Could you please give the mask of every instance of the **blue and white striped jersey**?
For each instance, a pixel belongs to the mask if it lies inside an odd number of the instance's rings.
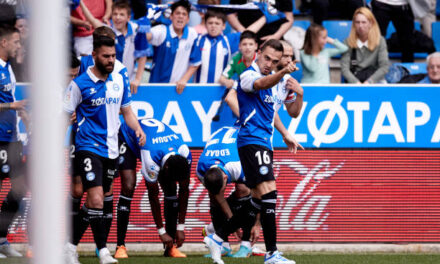
[[[113,159],[118,157],[118,129],[120,124],[119,115],[120,108],[129,106],[131,102],[131,95],[128,87],[124,83],[122,76],[118,73],[111,73],[105,81],[99,80],[92,72],[90,67],[86,72],[82,74],[71,82],[66,92],[64,102],[64,108],[66,112],[71,113],[76,112],[78,125],[75,140],[75,147],[76,151],[86,150],[103,157]]]
[[[216,37],[212,37],[208,34],[201,35],[196,39],[193,50],[192,49],[190,60],[192,61],[191,65],[197,66],[200,65],[196,74],[194,83],[217,83],[233,54],[237,52],[241,33],[231,33],[226,35],[222,34]]]
[[[135,67],[136,59],[140,57],[144,57],[148,55],[148,46],[143,47],[143,50],[136,44],[135,39],[138,34],[146,34],[137,32],[138,26],[137,24],[129,21],[127,25],[127,32],[125,36],[112,25],[112,29],[115,33],[116,37],[115,42],[116,54],[116,58],[120,61],[126,66],[128,75],[130,81],[134,80],[136,74],[135,71]]]
[[[157,179],[160,170],[170,156],[179,154],[187,159],[190,164],[192,160],[192,155],[187,145],[182,140],[170,127],[158,120],[150,118],[148,119],[140,119],[139,122],[141,127],[146,135],[146,142],[144,146],[139,146],[135,133],[125,122],[122,122],[120,130],[129,148],[135,153],[137,157],[141,159],[142,167],[141,171],[145,180],[151,183],[155,183]]]
[[[236,141],[238,132],[238,128],[232,127],[222,127],[213,134],[207,143],[199,159],[197,166],[197,176],[202,183],[205,174],[210,168],[215,166],[220,168],[228,177],[228,183],[235,182],[244,182],[244,177],[238,153]]]
[[[167,26],[163,25],[158,25],[151,29],[152,38],[150,41],[154,48],[153,63],[149,83],[174,83],[180,80],[187,70],[190,63],[190,56],[194,41],[198,36],[194,28],[186,26],[180,39],[175,32],[172,25]]]
[[[16,80],[10,64],[0,59],[0,103],[10,103],[15,101],[15,96]],[[5,111],[0,111],[0,141],[9,142],[13,142],[18,141],[17,133],[18,129],[17,120],[17,114],[15,110],[9,110]]]
[[[114,65],[114,69],[112,73],[119,73],[123,78],[124,82],[127,87],[130,87],[129,78],[127,69],[120,61],[116,59]],[[78,58],[80,61],[80,66],[79,75],[87,71],[87,70],[90,66],[94,66],[94,62],[93,57],[92,55],[88,55],[86,56],[81,56]]]
[[[240,128],[237,140],[237,146],[240,147],[251,144],[261,145],[273,150],[272,144],[274,125],[274,118],[276,113],[283,103],[289,103],[294,101],[295,97],[289,94],[289,90],[285,88],[287,79],[292,77],[286,75],[281,81],[270,89],[255,91],[253,86],[255,81],[263,77],[257,64],[254,61],[249,68],[241,74],[237,89],[237,95],[239,103],[240,119],[241,128]]]

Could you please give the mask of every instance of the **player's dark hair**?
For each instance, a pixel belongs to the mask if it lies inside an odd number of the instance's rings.
[[[204,180],[204,184],[206,188],[209,192],[210,193],[214,195],[218,194],[223,186],[223,174],[221,169],[217,167],[212,167],[205,173]]]
[[[273,39],[271,39],[263,43],[260,49],[262,53],[267,47],[270,47],[277,51],[283,52],[284,51],[283,46],[279,40]]]
[[[171,13],[175,13],[173,12],[180,6],[187,10],[188,14],[188,16],[191,10],[191,5],[188,0],[180,0],[176,2],[174,2],[171,6]]]
[[[96,28],[93,33],[93,40],[97,39],[100,36],[106,36],[111,38],[114,39],[116,38],[114,31],[109,27],[107,26],[102,26],[97,28]]]
[[[112,6],[112,10],[119,9],[125,9],[130,17],[131,13],[131,8],[129,2],[125,0],[117,0],[119,1],[115,1]]]
[[[72,51],[70,61],[70,68],[73,68],[71,69],[79,67],[81,63],[75,54]]]
[[[115,45],[115,40],[110,37],[106,36],[98,36],[97,38],[93,40],[93,50],[95,50],[95,51],[99,48],[103,46],[112,47],[116,46]]]
[[[19,30],[15,28],[15,27],[8,24],[4,24],[0,25],[0,39],[2,39],[6,37],[8,37],[14,33],[19,33]]]
[[[245,39],[253,39],[258,45],[258,39],[257,34],[249,30],[246,30],[242,32],[240,36],[240,42],[241,42]]]
[[[177,181],[189,180],[190,176],[190,164],[186,158],[180,155],[173,155],[168,158],[163,167],[160,171],[159,176],[158,175],[160,181],[166,180]]]
[[[211,9],[208,9],[208,10],[205,15],[205,24],[209,18],[214,17],[221,19],[224,22],[222,23],[226,23],[226,17],[225,13]]]

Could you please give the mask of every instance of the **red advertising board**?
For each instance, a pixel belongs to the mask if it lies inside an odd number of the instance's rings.
[[[275,150],[274,167],[279,192],[277,210],[278,237],[280,242],[394,242],[398,243],[413,242],[440,242],[440,150],[338,150],[306,150],[294,155],[285,150]],[[148,201],[147,191],[142,177],[138,174],[138,183],[133,201],[127,237],[127,242],[159,242]],[[201,242],[201,227],[210,222],[208,197],[205,189],[198,181],[194,172],[201,150],[197,149],[193,151],[194,162],[192,168],[189,203],[186,224],[186,242]],[[9,238],[11,242],[26,242],[24,216],[16,220],[11,228]],[[109,242],[116,242],[116,217],[115,215]],[[115,206],[119,193],[119,178],[115,182]],[[89,230],[82,241],[90,242],[94,241]],[[7,184],[0,194],[0,198],[4,198],[7,191]]]

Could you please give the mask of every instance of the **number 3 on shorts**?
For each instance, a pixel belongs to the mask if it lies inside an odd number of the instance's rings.
[[[270,161],[270,157],[267,152],[268,151],[264,151],[262,155],[260,150],[255,153],[255,156],[258,160],[258,165],[269,164],[270,164],[271,160]]]
[[[89,158],[85,158],[83,162],[85,165],[84,169],[87,173],[88,172],[92,170],[92,166],[91,159]]]

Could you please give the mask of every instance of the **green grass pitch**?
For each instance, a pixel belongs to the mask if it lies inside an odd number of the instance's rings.
[[[341,254],[319,253],[301,253],[292,255],[286,254],[287,257],[295,260],[297,264],[440,264],[440,254]],[[189,255],[189,257],[185,259],[176,259],[166,258],[156,255],[151,255],[147,256],[138,256],[130,257],[129,259],[119,260],[119,263],[124,264],[144,264],[148,263],[157,264],[208,264],[213,262],[211,260],[200,255]],[[246,264],[263,264],[263,257],[252,257],[245,259],[239,259],[223,258],[226,264],[237,264],[241,263]],[[25,264],[30,263],[27,259],[0,259],[0,263],[4,263]],[[99,263],[98,258],[94,257],[80,257],[80,262],[83,264],[95,264]]]

